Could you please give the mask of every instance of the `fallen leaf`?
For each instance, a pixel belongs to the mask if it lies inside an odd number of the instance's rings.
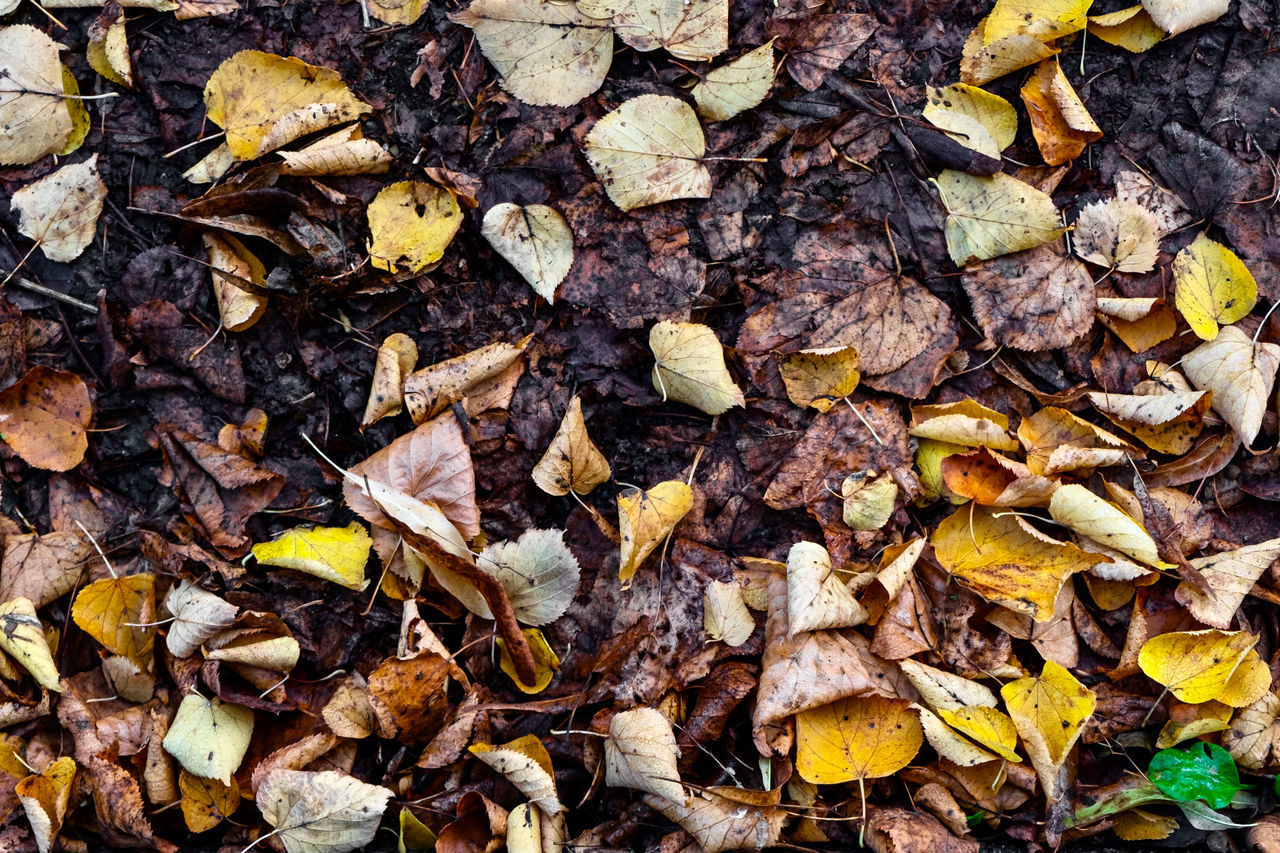
[[[625,3],[614,0],[580,0],[579,7],[589,14],[603,16],[611,13],[614,30],[623,42],[641,52],[646,52],[664,48],[676,58],[699,61],[709,60],[728,48],[729,5],[727,0],[693,0],[677,2],[670,0],[639,0]]]
[[[977,853],[981,849],[975,839],[957,839],[944,825],[932,816],[919,811],[896,808],[876,808],[870,811],[867,823],[866,836],[867,844],[874,853]]]
[[[553,768],[550,756],[539,738],[534,735],[526,735],[500,746],[479,743],[470,746],[468,751],[494,770],[501,774],[536,806],[547,815],[559,814],[564,808],[557,794]]]
[[[1059,224],[1057,211],[1049,196],[1002,172],[988,178],[945,169],[933,182],[947,211],[946,236],[948,250],[954,262],[962,267],[974,260],[984,260],[1042,245],[1060,236],[1066,230]]]
[[[692,489],[681,481],[664,481],[645,491],[634,488],[626,490],[618,495],[620,545],[621,551],[619,578],[624,588],[629,587],[635,572],[654,549],[669,536],[674,528],[693,507],[694,498]]]
[[[519,376],[521,357],[533,336],[528,335],[513,344],[500,341],[415,371],[405,379],[403,389],[405,403],[414,422],[419,424],[442,413],[455,403],[461,402],[471,416],[488,408],[487,396],[515,371],[515,378]],[[514,386],[505,393],[508,400]]]
[[[279,151],[282,162],[281,170],[283,174],[302,176],[348,176],[372,174],[384,174],[388,171],[393,158],[377,141],[364,138],[358,124],[340,129],[296,151]]]
[[[1164,724],[1156,741],[1156,749],[1165,749],[1187,740],[1226,730],[1229,725],[1234,709],[1224,703],[1213,701],[1197,704],[1187,704],[1173,700],[1169,709],[1169,720]]]
[[[609,197],[624,212],[640,207],[683,198],[708,198],[711,193],[711,175],[701,161],[705,151],[705,138],[692,108],[679,98],[659,95],[643,95],[628,100],[596,122],[583,144],[586,157]]]
[[[1224,246],[1201,234],[1175,257],[1172,269],[1174,280],[1176,306],[1193,331],[1204,340],[1211,341],[1217,337],[1219,325],[1229,325],[1247,316],[1257,302],[1257,285],[1252,275],[1236,255]]]
[[[41,687],[54,692],[62,692],[58,672],[43,627],[30,600],[19,597],[0,604],[0,649],[10,655],[30,673]]]
[[[7,82],[0,90],[0,126],[10,129],[0,142],[0,165],[22,165],[32,163],[47,155],[61,151],[73,132],[72,120],[63,100],[63,67],[58,57],[59,45],[37,28],[27,25],[0,27],[0,78]]]
[[[97,171],[97,154],[80,163],[66,166],[14,192],[10,203],[11,209],[19,214],[18,231],[35,241],[48,260],[63,262],[75,261],[94,239],[97,223],[105,203],[107,188]]]
[[[1059,772],[1072,748],[1080,737],[1084,723],[1093,715],[1097,702],[1095,693],[1083,685],[1066,668],[1047,660],[1040,676],[1017,679],[1001,687],[1001,694],[1049,800],[1054,803],[1064,795],[1065,789]]]
[[[1056,57],[1042,62],[1021,89],[1021,94],[1028,111],[1033,134],[1043,158],[1048,165],[1055,166],[1071,162],[1082,153],[1087,144],[1102,138],[1102,131],[1096,124],[1063,73]]]
[[[567,495],[571,491],[584,496],[611,477],[611,470],[607,460],[590,438],[583,417],[580,397],[575,395],[571,400],[558,429],[546,451],[533,470],[532,477],[536,485],[546,493],[559,496]]]
[[[221,661],[266,671],[272,674],[271,685],[279,680],[278,675],[289,672],[296,664],[300,655],[300,645],[280,618],[272,614],[255,611],[244,611],[233,625],[206,641],[203,648],[207,660]]]
[[[1213,392],[1212,408],[1227,422],[1246,445],[1251,444],[1258,434],[1280,363],[1280,345],[1269,343],[1257,343],[1235,326],[1221,328],[1215,339],[1202,344],[1183,357],[1182,365],[1187,377],[1198,390]]]
[[[370,736],[378,730],[376,713],[369,698],[368,681],[358,673],[352,673],[339,686],[324,707],[321,714],[326,724],[338,737],[362,739]]]
[[[703,602],[704,616],[704,629],[710,641],[721,641],[731,648],[736,648],[746,642],[754,632],[756,625],[745,603],[742,588],[738,583],[713,580],[706,585]]]
[[[537,694],[546,688],[554,678],[561,665],[561,659],[550,646],[543,632],[537,628],[524,628],[521,633],[529,650],[533,666],[532,678],[526,681],[519,675],[506,638],[500,637],[497,641],[500,669],[509,676],[518,689],[527,694]]]
[[[986,506],[1008,507],[1045,506],[1060,485],[1057,481],[1031,473],[1026,465],[993,452],[983,446],[966,453],[952,453],[941,460],[940,469],[946,487],[956,494]]]
[[[1164,31],[1156,25],[1147,11],[1140,4],[1108,14],[1089,17],[1088,32],[1103,41],[1123,48],[1133,53],[1143,53],[1158,44],[1165,36]]]
[[[986,407],[969,398],[951,403],[911,407],[910,433],[913,437],[969,447],[987,447],[1009,451],[1018,449],[1019,445],[1008,433],[1009,423],[1008,417],[1002,413]]]
[[[605,754],[605,784],[611,787],[625,787],[646,791],[673,803],[688,803],[677,765],[678,749],[670,721],[660,712],[652,708],[640,707],[614,715],[610,722],[608,735],[604,742]]]
[[[485,548],[477,562],[481,568],[497,577],[504,588],[517,619],[524,624],[537,627],[549,624],[562,616],[576,595],[580,573],[579,562],[563,541],[564,531],[532,529],[525,532],[515,541],[499,542]]]
[[[294,57],[283,57],[258,51],[239,51],[221,63],[205,86],[204,97],[209,120],[226,131],[225,143],[236,160],[252,160],[298,138],[334,125],[354,121],[371,110],[370,106],[356,98],[334,70],[308,64]]]
[[[50,763],[41,774],[25,776],[16,786],[15,792],[22,804],[33,829],[36,846],[40,853],[50,853],[56,842],[68,812],[78,766],[70,756],[63,756]]]
[[[1159,253],[1159,230],[1155,215],[1150,210],[1135,202],[1114,197],[1106,202],[1096,202],[1085,207],[1077,217],[1073,238],[1074,250],[1082,259],[1110,269],[1132,273],[1148,272],[1154,269]],[[1131,322],[1142,318],[1132,317]]]
[[[796,771],[800,777],[815,784],[834,784],[890,776],[908,764],[917,754],[923,742],[923,733],[919,719],[907,700],[871,696],[844,699],[796,714]]]
[[[1087,12],[1093,0],[998,0],[985,20],[984,41],[988,44],[1015,34],[1026,34],[1046,43],[1086,28]]]
[[[789,400],[799,406],[811,407],[820,412],[825,412],[849,395],[857,386],[860,378],[858,353],[855,348],[846,346],[804,350],[784,356],[780,362],[780,371]]]
[[[237,612],[237,608],[215,595],[200,588],[190,581],[184,579],[177,585],[171,588],[164,600],[165,607],[174,616],[174,620],[169,626],[166,638],[166,646],[175,657],[181,658],[193,656],[203,642],[232,624]]]
[[[181,793],[181,807],[185,823],[192,832],[201,833],[212,829],[236,811],[241,799],[239,786],[234,776],[229,783],[195,775],[183,769],[178,780]]]
[[[875,476],[873,472],[864,471],[848,475],[841,485],[841,496],[843,503],[842,518],[845,524],[855,531],[872,531],[882,529],[888,522],[894,511],[898,495],[898,487],[892,477],[885,475]]]
[[[254,726],[253,711],[215,698],[210,700],[196,693],[188,693],[183,699],[164,739],[164,749],[192,774],[221,781],[225,785],[230,785],[233,775],[240,765],[248,748]]]
[[[649,344],[655,358],[653,385],[662,395],[665,402],[668,398],[691,405],[711,415],[718,415],[733,407],[746,405],[743,394],[734,382],[724,363],[723,349],[713,330],[702,324],[659,321],[650,331]]]
[[[1092,277],[1081,262],[1066,254],[1056,245],[1046,245],[972,265],[965,270],[962,282],[972,304],[975,318],[989,342],[1032,352],[1067,346],[1079,340],[1093,325],[1096,294]]]
[[[722,66],[710,70],[694,88],[691,93],[700,115],[711,121],[725,121],[760,104],[767,96],[772,86],[775,74],[773,40]]]
[[[133,88],[133,74],[127,40],[126,19],[122,9],[116,9],[113,14],[104,8],[104,12],[89,25],[89,41],[86,47],[86,58],[92,68],[106,79],[119,85]]]
[[[331,770],[317,772],[277,769],[268,773],[261,779],[256,794],[256,802],[264,817],[284,844],[287,853],[341,853],[366,847],[373,841],[387,803],[393,794],[388,789],[362,782],[350,776]]]
[[[550,303],[554,302],[556,288],[568,274],[574,260],[572,231],[560,213],[547,205],[536,204],[524,206],[508,203],[492,206],[483,217],[482,234],[492,247],[520,273],[536,292]]]
[[[402,333],[393,333],[386,338],[378,349],[369,397],[361,423],[361,430],[384,418],[400,414],[404,401],[403,388],[404,381],[413,371],[418,359],[418,349],[416,344],[409,336]]]
[[[88,446],[86,430],[92,419],[93,409],[87,386],[77,374],[38,366],[28,371],[19,381],[0,392],[0,436],[25,461],[34,467],[55,471],[67,471],[81,464]]]
[[[1143,0],[1142,5],[1156,25],[1170,36],[1174,36],[1198,26],[1214,21],[1227,12],[1229,3],[1222,0],[1157,0]]]
[[[1142,458],[1139,451],[1123,439],[1084,420],[1062,408],[1048,406],[1028,418],[1024,418],[1018,428],[1018,437],[1027,453],[1026,460],[1028,468],[1035,474],[1043,476],[1123,464],[1131,457]]]
[[[974,86],[963,83],[956,83],[944,88],[928,87],[927,101],[922,113],[925,119],[957,140],[960,144],[998,160],[1003,150],[1013,143],[1017,130],[1017,116],[1011,104],[1005,99]]]
[[[407,26],[413,24],[424,14],[428,7],[428,0],[368,0],[369,14],[378,20],[393,26]]]
[[[1246,655],[1259,640],[1256,636],[1244,631],[1203,630],[1199,631],[1165,633],[1152,637],[1143,644],[1138,657],[1138,663],[1143,672],[1170,691],[1178,699],[1191,705],[1221,698]]]
[[[147,573],[100,579],[80,590],[71,609],[71,616],[75,624],[110,651],[129,658],[143,671],[152,671],[155,636],[155,576]]]
[[[272,541],[254,545],[252,551],[254,558],[261,564],[294,569],[360,592],[369,584],[364,575],[373,542],[364,526],[356,521],[344,528],[330,527],[298,527],[287,531]]]
[[[1160,559],[1156,543],[1143,527],[1115,505],[1095,495],[1080,484],[1067,484],[1055,491],[1049,505],[1049,511],[1054,521],[1065,526],[1073,532],[1155,568],[1162,568],[1167,565]]]
[[[596,91],[604,81],[612,59],[614,36],[609,16],[591,17],[577,4],[544,3],[539,0],[476,0],[467,9],[450,14],[451,19],[473,31],[484,55],[499,72],[503,88],[526,103],[542,106],[571,106]]]
[[[1010,717],[995,708],[979,706],[954,709],[938,709],[938,716],[949,726],[1006,761],[1019,762],[1023,759],[1014,752],[1017,742],[1017,731]]]
[[[1276,729],[1276,719],[1280,712],[1280,698],[1268,690],[1257,702],[1239,710],[1222,737],[1222,745],[1231,755],[1239,766],[1254,771],[1260,770],[1266,762],[1268,755],[1273,752]]]
[[[1212,397],[1207,391],[1140,395],[1120,395],[1089,391],[1088,400],[1113,422],[1135,435],[1154,451],[1181,456],[1190,450],[1203,429],[1203,419],[1209,408]]]
[[[985,38],[987,22],[984,18],[971,33],[963,45],[960,69],[963,83],[980,86],[1011,72],[1037,63],[1058,53],[1058,49],[1035,35],[1024,32],[1016,32],[993,40]]]
[[[834,572],[826,548],[811,542],[799,542],[791,547],[787,560],[787,621],[791,637],[803,632],[854,626],[865,623],[868,613]]]
[[[368,247],[370,262],[375,268],[390,272],[401,270],[411,274],[418,273],[440,260],[461,224],[461,212],[454,193],[430,183],[410,181],[403,181],[382,188],[366,209],[371,238]]]
[[[1097,301],[1098,319],[1109,329],[1119,337],[1132,352],[1143,352],[1173,337],[1177,330],[1177,317],[1172,310],[1165,306],[1164,300],[1153,298],[1127,298],[1099,297]]]
[[[948,671],[932,667],[913,660],[903,660],[898,663],[903,672],[927,704],[936,711],[947,710],[954,711],[966,708],[986,707],[995,709],[997,702],[995,696],[986,686]]]
[[[238,281],[261,287],[266,283],[266,271],[261,262],[234,236],[209,232],[201,236],[208,255],[214,291],[223,328],[231,332],[243,331],[254,325],[266,310],[268,301],[266,296],[245,289]]]
[[[1193,585],[1184,581],[1176,591],[1177,600],[1186,606],[1196,619],[1214,628],[1228,629],[1237,611],[1258,580],[1280,557],[1280,539],[1273,539],[1211,556],[1190,560],[1191,567],[1200,572],[1213,592],[1213,597],[1207,596]]]
[[[779,39],[778,47],[784,53],[787,70],[794,80],[807,91],[815,91],[821,87],[828,73],[840,68],[850,55],[868,40],[875,31],[877,23],[873,15],[844,12],[812,14],[807,8],[804,13],[781,16],[776,14],[766,20],[766,33]]]

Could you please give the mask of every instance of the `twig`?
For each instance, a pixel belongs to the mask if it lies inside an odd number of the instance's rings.
[[[85,302],[22,277],[16,277],[12,279],[12,283],[22,288],[61,302],[79,309],[93,315],[98,314],[98,309],[95,305]]]

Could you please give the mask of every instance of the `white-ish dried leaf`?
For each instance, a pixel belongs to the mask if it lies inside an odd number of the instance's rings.
[[[18,231],[36,241],[47,258],[54,261],[67,262],[76,259],[93,240],[98,220],[105,203],[107,188],[97,171],[97,154],[80,163],[66,166],[14,192],[10,207],[20,215]]]

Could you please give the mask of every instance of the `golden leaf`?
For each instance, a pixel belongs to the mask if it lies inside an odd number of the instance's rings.
[[[1201,234],[1175,257],[1172,269],[1175,291],[1175,305],[1193,331],[1203,340],[1212,341],[1217,337],[1219,325],[1229,325],[1247,316],[1257,303],[1257,285],[1250,271],[1231,250]]]
[[[801,351],[784,356],[780,363],[780,371],[789,399],[798,406],[810,407],[820,412],[825,412],[855,389],[860,381],[859,357],[854,347],[831,347]]]
[[[370,262],[375,268],[390,272],[399,269],[411,274],[418,273],[440,260],[462,222],[461,212],[453,192],[425,182],[403,181],[383,188],[366,208],[371,237],[369,245]]]
[[[943,130],[954,131],[963,129],[956,120],[957,116],[977,123],[977,128],[990,142],[989,148],[973,138],[957,140],[967,147],[984,152],[998,160],[1002,151],[1015,141],[1018,123],[1016,111],[1006,99],[965,83],[956,83],[942,88],[926,87],[927,101],[922,113],[924,118]]]
[[[664,401],[669,398],[692,406],[712,415],[718,415],[733,407],[746,405],[743,394],[734,382],[725,365],[722,345],[709,327],[702,324],[660,321],[650,330],[649,345],[655,357],[652,385],[662,394]]]
[[[796,714],[796,771],[800,777],[815,784],[833,784],[888,776],[906,766],[917,754],[923,742],[923,732],[919,719],[907,700],[873,696],[847,698]]]
[[[398,414],[402,411],[404,399],[403,388],[404,381],[413,371],[418,359],[418,349],[416,344],[409,336],[402,333],[393,333],[384,340],[377,352],[370,393],[361,423],[361,430],[384,418]]]
[[[1053,519],[1076,533],[1152,567],[1163,568],[1167,565],[1160,559],[1155,542],[1142,526],[1113,504],[1095,495],[1082,485],[1069,483],[1055,491],[1050,501],[1049,512]]]
[[[287,531],[273,541],[254,545],[252,551],[254,557],[262,564],[294,569],[357,591],[363,590],[368,584],[364,574],[372,545],[372,540],[365,527],[358,522],[352,522],[346,527],[298,527]]]
[[[951,727],[1007,761],[1019,762],[1023,759],[1015,753],[1017,741],[1017,731],[1010,717],[995,708],[978,706],[955,709],[938,709],[938,716]]]
[[[693,506],[693,491],[687,484],[679,481],[664,481],[645,491],[629,489],[618,495],[620,546],[621,552],[619,578],[624,588],[629,587],[632,577],[648,555],[667,537]]]
[[[10,655],[30,673],[41,687],[54,692],[62,691],[56,666],[42,625],[30,600],[19,597],[0,604],[0,649]]]
[[[240,803],[239,785],[233,776],[229,783],[195,775],[184,769],[180,772],[179,785],[181,792],[181,808],[187,828],[192,832],[201,833],[213,828],[236,811]]]
[[[1081,735],[1083,724],[1091,717],[1096,706],[1096,696],[1067,670],[1054,662],[1047,660],[1040,676],[1018,679],[1007,684],[1000,690],[1006,706],[1050,801],[1056,801],[1062,797],[1064,790],[1059,772],[1069,752]]]
[[[1189,632],[1171,632],[1152,637],[1143,644],[1138,657],[1139,668],[1156,682],[1166,687],[1178,699],[1191,705],[1221,698],[1226,691],[1229,682],[1247,654],[1258,641],[1258,637],[1245,631],[1229,632],[1215,629]]]
[[[469,751],[487,765],[505,777],[536,806],[548,815],[559,814],[564,808],[557,795],[553,768],[550,756],[539,738],[530,733],[501,746],[479,743],[468,747]]]
[[[1033,133],[1042,156],[1047,164],[1053,166],[1069,163],[1081,154],[1087,144],[1102,138],[1102,131],[1096,124],[1063,73],[1056,57],[1044,60],[1021,88],[1021,94],[1028,111]]]
[[[222,324],[227,331],[236,332],[250,328],[260,319],[268,304],[267,297],[247,290],[237,280],[260,286],[266,283],[266,271],[260,260],[233,236],[206,231],[201,237],[208,255],[214,291]]]
[[[39,853],[49,853],[53,848],[68,811],[77,770],[75,760],[68,756],[63,756],[50,763],[41,775],[28,775],[16,784],[15,792],[29,819]]]
[[[610,478],[611,470],[607,460],[589,437],[583,417],[580,397],[575,395],[571,400],[558,429],[546,451],[533,470],[532,475],[535,484],[546,493],[561,496],[573,491],[580,495],[588,494],[596,487]]]
[[[79,627],[113,653],[130,658],[141,670],[152,671],[155,634],[155,576],[150,574],[136,574],[115,578],[104,578],[83,588],[76,597],[71,613],[72,619]]]
[[[532,655],[535,667],[535,681],[531,684],[524,683],[518,676],[505,639],[501,638],[497,640],[500,667],[523,693],[530,694],[539,693],[548,686],[558,670],[561,662],[558,656],[551,648],[541,630],[537,628],[523,628],[522,632]]]

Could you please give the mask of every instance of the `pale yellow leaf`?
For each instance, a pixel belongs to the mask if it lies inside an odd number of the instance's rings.
[[[711,641],[722,641],[731,648],[736,648],[746,642],[754,632],[756,625],[745,603],[742,588],[738,583],[713,580],[708,583],[704,593],[703,605],[704,611],[704,630]]]
[[[1245,631],[1204,630],[1160,634],[1146,641],[1139,652],[1138,663],[1144,673],[1167,688],[1177,699],[1190,704],[1198,704],[1212,700],[1221,700],[1229,682],[1248,653],[1258,641],[1258,637]]]
[[[711,70],[694,88],[691,93],[699,114],[711,121],[724,121],[759,105],[769,93],[775,76],[773,40],[727,64]]]
[[[0,125],[7,130],[0,138],[0,165],[33,163],[46,155],[61,151],[73,131],[71,116],[64,104],[63,68],[58,57],[59,45],[41,30],[29,25],[17,25],[0,28]]]
[[[542,811],[549,815],[559,814],[564,808],[557,794],[551,757],[537,736],[529,734],[499,746],[480,743],[469,747],[470,752],[494,770],[501,774]]]
[[[78,164],[65,166],[13,193],[10,205],[20,216],[17,230],[38,243],[45,256],[53,261],[68,262],[77,258],[94,239],[97,222],[105,204],[107,189],[97,170],[97,154]]]
[[[227,786],[243,759],[253,732],[254,722],[253,712],[246,708],[216,699],[208,700],[196,693],[188,693],[183,699],[164,739],[164,749],[192,774],[218,780]]]
[[[1280,345],[1269,343],[1257,343],[1235,326],[1221,328],[1215,339],[1202,344],[1183,357],[1182,366],[1187,377],[1197,389],[1213,392],[1212,407],[1235,431],[1245,444],[1251,444],[1258,434],[1280,363]]]
[[[712,329],[702,324],[660,321],[650,331],[649,344],[654,355],[653,384],[665,400],[669,398],[695,407],[711,415],[718,415],[733,407],[745,405],[745,398],[725,366],[723,348]]]
[[[859,531],[881,530],[892,516],[898,495],[898,486],[891,476],[884,474],[877,476],[867,470],[847,475],[841,486],[841,495],[843,502],[842,519],[851,529]]]
[[[987,178],[951,170],[944,170],[934,181],[948,215],[945,231],[949,254],[958,266],[963,266],[974,260],[984,260],[1042,245],[1060,236],[1066,229],[1059,224],[1058,214],[1050,196],[1002,172]]]
[[[387,173],[393,158],[390,153],[374,140],[364,139],[358,124],[340,129],[296,151],[281,151],[282,173],[301,176],[346,176]]]
[[[573,233],[562,215],[553,208],[539,204],[523,206],[510,203],[494,205],[486,212],[482,225],[482,234],[494,249],[517,270],[536,292],[550,303],[554,302],[556,288],[569,272],[574,260]]]
[[[1200,572],[1214,593],[1212,599],[1188,581],[1181,583],[1176,592],[1177,600],[1186,606],[1197,620],[1214,628],[1225,629],[1229,628],[1239,608],[1260,577],[1280,558],[1280,539],[1273,539],[1214,555],[1190,560],[1191,566]]]
[[[705,152],[705,138],[693,109],[679,98],[661,95],[642,95],[626,101],[598,121],[586,138],[584,148],[587,159],[611,200],[624,211],[675,199],[710,197],[712,176],[701,160]]]
[[[385,807],[392,794],[388,789],[366,783],[334,770],[317,772],[277,769],[263,775],[256,793],[256,802],[267,822],[275,828],[288,853],[343,853],[368,847],[375,837]]]
[[[588,494],[597,486],[607,481],[612,474],[608,461],[589,437],[583,417],[580,397],[575,395],[571,400],[559,427],[548,448],[533,470],[532,475],[535,484],[546,493],[560,496],[568,494],[570,490],[582,495]]]
[[[42,625],[30,600],[20,597],[0,604],[0,649],[10,655],[32,675],[40,686],[50,691],[61,692],[58,672]]]
[[[787,592],[789,633],[792,637],[803,632],[854,626],[864,623],[868,615],[866,610],[854,597],[848,588],[833,572],[829,556],[825,548],[813,542],[798,542],[790,548],[787,561]]]
[[[517,619],[526,625],[542,626],[557,620],[570,605],[577,591],[580,574],[579,562],[563,541],[564,531],[552,529],[532,529],[523,533],[518,540],[501,542],[486,547],[477,561],[480,568],[497,577],[504,589]]]
[[[266,279],[266,271],[260,260],[232,235],[206,232],[201,236],[208,256],[214,291],[223,328],[232,332],[244,331],[254,325],[265,312],[268,302],[267,297],[246,289],[246,285],[264,286]]]
[[[1096,202],[1085,207],[1077,218],[1073,240],[1075,251],[1082,259],[1110,269],[1134,273],[1150,272],[1154,268],[1159,252],[1159,230],[1155,216],[1151,211],[1135,202],[1116,198],[1104,202]],[[1148,312],[1132,320],[1147,316]]]
[[[1229,0],[1143,0],[1143,6],[1149,14],[1154,24],[1172,36],[1216,20],[1227,12],[1229,7]]]
[[[679,481],[664,481],[645,491],[629,489],[618,495],[620,545],[621,555],[619,571],[619,578],[625,588],[630,586],[631,578],[648,555],[667,537],[693,506],[693,492],[687,484]]]
[[[605,784],[611,787],[625,787],[646,791],[675,803],[686,803],[687,799],[677,765],[678,749],[670,721],[662,713],[652,708],[641,707],[615,715],[610,722],[608,736],[605,741]]]
[[[1142,526],[1113,504],[1095,495],[1082,485],[1069,483],[1055,491],[1050,502],[1049,511],[1054,521],[1065,526],[1076,533],[1152,567],[1160,568],[1165,566],[1158,553],[1156,543]]]

